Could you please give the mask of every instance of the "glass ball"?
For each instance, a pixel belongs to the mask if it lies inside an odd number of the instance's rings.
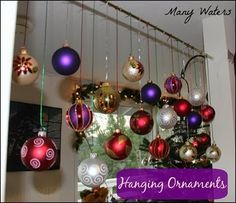
[[[107,177],[108,173],[108,168],[105,162],[104,162],[98,158],[96,153],[91,153],[90,156],[90,158],[83,160],[78,167],[78,177],[79,179],[85,186],[90,187],[92,188],[97,187],[104,183]]]
[[[217,145],[216,144],[212,144],[212,145],[208,147],[206,151],[206,155],[207,159],[211,161],[211,162],[215,162],[219,160],[221,156],[221,151]]]
[[[170,107],[168,105],[164,105],[163,108],[160,109],[157,114],[157,122],[160,127],[164,129],[169,129],[174,127],[177,122],[178,117],[177,116],[176,112]]]
[[[179,151],[179,155],[182,160],[186,162],[192,162],[193,160],[197,158],[197,150],[193,145],[188,142],[186,142],[180,149]]]
[[[194,106],[198,106],[202,105],[205,101],[205,97],[204,93],[201,89],[197,88],[195,88],[191,90],[189,94],[189,100],[190,104],[192,104]]]

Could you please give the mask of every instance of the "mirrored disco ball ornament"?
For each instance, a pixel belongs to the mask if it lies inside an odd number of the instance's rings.
[[[129,82],[134,82],[138,81],[143,77],[144,71],[143,65],[137,60],[133,57],[135,56],[129,56],[128,59],[128,61],[124,64],[122,72],[122,74],[126,80],[131,81]]]
[[[181,91],[182,85],[181,79],[179,78],[174,74],[172,74],[172,75],[168,77],[165,81],[164,86],[167,92],[171,94],[175,94]]]
[[[186,162],[191,162],[195,159],[197,158],[197,149],[191,144],[187,141],[179,150],[179,155],[182,160]]]
[[[157,116],[157,122],[160,127],[164,129],[168,129],[172,128],[176,125],[177,121],[177,115],[175,111],[169,106],[167,105],[165,105],[158,111]]]
[[[211,161],[211,162],[215,162],[219,160],[221,156],[221,151],[217,145],[216,144],[212,144],[212,145],[208,147],[206,151],[206,155],[207,159]]]
[[[46,136],[46,132],[42,130],[38,131],[38,136],[37,136],[27,139],[21,148],[20,154],[22,163],[29,169],[32,170],[45,170],[49,169],[55,164],[57,156],[57,149],[56,145],[53,140],[47,137]]]
[[[78,70],[81,63],[81,61],[79,55],[74,49],[70,48],[68,44],[64,44],[64,46],[55,51],[52,57],[52,63],[53,67],[57,73],[58,73],[65,76],[71,75],[75,73]]]
[[[89,107],[81,100],[77,100],[75,104],[74,104],[67,110],[66,115],[66,121],[67,125],[73,129],[74,131],[79,132],[83,131],[90,127],[91,124],[93,119],[93,114]]]
[[[191,90],[188,97],[189,97],[189,101],[191,105],[192,104],[194,106],[198,106],[202,105],[205,101],[205,97],[204,93],[201,89],[197,88],[195,88]]]
[[[104,183],[108,175],[108,168],[105,162],[104,162],[98,158],[96,153],[91,153],[90,156],[90,158],[83,160],[78,167],[78,177],[79,179],[85,186],[90,187],[92,188],[97,187]]]
[[[111,159],[118,160],[122,160],[128,157],[132,149],[132,144],[130,139],[126,135],[122,133],[120,129],[116,129],[112,136],[107,139],[104,144],[104,148],[106,153]]]
[[[93,101],[95,107],[99,112],[107,114],[108,113],[112,113],[118,109],[120,101],[121,100],[118,91],[114,90],[110,84],[106,82],[104,83],[103,83],[101,87],[95,91],[95,93]]]
[[[147,103],[150,104],[154,105],[155,104],[160,100],[161,95],[161,91],[160,87],[151,81],[148,81],[148,83],[144,85],[141,89],[141,97],[142,101]]]
[[[13,67],[12,78],[14,82],[20,85],[28,85],[32,83],[38,78],[39,74],[39,66],[37,61],[30,55],[29,55],[27,50],[25,47],[21,47],[20,52],[19,54],[14,57],[13,63]]]

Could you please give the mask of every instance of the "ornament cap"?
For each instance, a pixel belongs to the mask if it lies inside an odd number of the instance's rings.
[[[161,137],[159,133],[158,135],[157,133],[156,138],[160,139]]]
[[[63,47],[69,47],[68,41],[66,39],[63,45]]]
[[[46,137],[47,135],[47,133],[45,129],[41,128],[38,133],[38,136],[41,137]]]
[[[148,80],[147,83],[153,83],[153,81],[152,80]]]
[[[128,60],[134,60],[135,59],[134,56],[130,55],[128,58]]]
[[[121,133],[121,130],[120,129],[117,129],[113,132],[117,134]]]
[[[106,87],[111,85],[107,82],[103,82],[105,83],[102,83],[102,87]]]
[[[97,153],[90,153],[90,157],[91,159],[95,159],[97,157]]]
[[[28,54],[27,48],[24,46],[23,45],[20,49],[20,54]]]

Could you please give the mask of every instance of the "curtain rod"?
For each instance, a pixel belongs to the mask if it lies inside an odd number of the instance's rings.
[[[171,38],[176,40],[177,41],[194,50],[208,58],[212,59],[213,57],[199,49],[195,47],[189,43],[186,42],[171,34],[158,27],[143,19],[122,8],[112,3],[111,3],[107,0],[100,0],[100,1],[117,10],[137,20],[147,25],[164,34]]]

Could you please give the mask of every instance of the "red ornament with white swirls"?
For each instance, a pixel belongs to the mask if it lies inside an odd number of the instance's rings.
[[[49,169],[53,166],[56,161],[57,155],[57,148],[53,140],[47,137],[44,131],[39,131],[38,136],[33,137],[27,140],[26,140],[21,149],[21,160],[22,162],[28,169],[33,170],[45,170]]]

